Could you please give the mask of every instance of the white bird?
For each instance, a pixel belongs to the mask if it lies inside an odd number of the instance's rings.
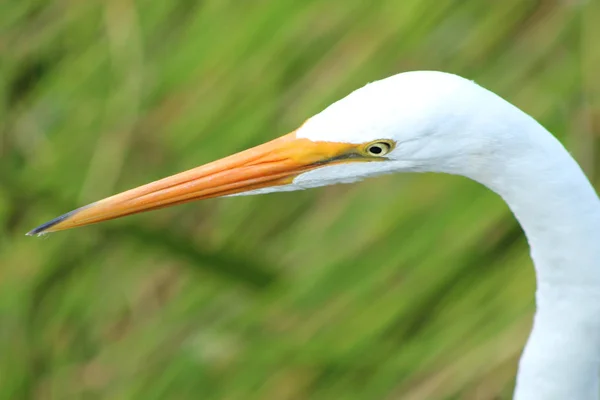
[[[85,225],[136,213],[205,198],[296,190],[360,180],[367,177],[394,172],[439,172],[466,176],[490,188],[505,200],[522,226],[530,245],[536,272],[536,310],[532,331],[520,360],[514,397],[518,400],[591,400],[599,398],[600,347],[600,204],[597,194],[576,162],[556,139],[534,119],[493,93],[466,79],[442,72],[419,71],[399,74],[367,85],[328,107],[293,132],[267,143],[211,163],[116,195],[70,212],[33,230],[27,234],[41,234]]]

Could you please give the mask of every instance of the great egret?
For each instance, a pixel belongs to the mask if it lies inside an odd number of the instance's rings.
[[[600,359],[600,204],[597,194],[578,165],[558,141],[535,120],[498,96],[470,81],[451,74],[429,71],[418,71],[399,74],[370,84],[354,92],[308,120],[295,131],[272,141],[228,157],[113,196],[67,213],[31,231],[29,235],[58,231],[195,200],[223,196],[298,190],[343,182],[351,182],[383,173],[425,171],[464,175],[489,187],[506,201],[525,231],[535,265],[537,282],[536,300],[537,308],[531,333],[520,361],[514,398],[518,400],[563,400],[598,399]]]

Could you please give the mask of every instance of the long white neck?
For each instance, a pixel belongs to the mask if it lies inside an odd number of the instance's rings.
[[[472,178],[481,182],[499,194],[508,204],[524,230],[531,248],[531,255],[535,265],[537,284],[536,299],[537,307],[532,331],[520,361],[515,396],[517,400],[545,400],[554,399],[593,400],[599,398],[600,348],[600,203],[596,193],[578,165],[558,141],[539,124],[513,107],[511,120],[503,122],[501,129],[522,130],[515,133],[526,139],[512,146],[504,142],[505,151],[499,151],[487,167],[471,174]],[[501,136],[506,132],[493,132]]]
[[[533,119],[501,98],[469,81],[451,74],[421,71],[396,75],[358,90],[311,119],[297,133],[298,137],[318,140],[362,143],[387,137],[399,139],[388,163],[361,163],[332,165],[303,174],[294,180],[293,189],[353,180],[387,172],[414,171],[441,172],[464,175],[486,185],[504,198],[524,229],[529,242],[537,276],[536,313],[532,332],[521,359],[515,395],[516,400],[598,400],[600,364],[600,200],[578,165],[555,138]]]

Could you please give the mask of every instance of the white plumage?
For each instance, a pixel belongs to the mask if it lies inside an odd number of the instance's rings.
[[[412,72],[398,75],[366,86],[333,105],[311,119],[297,133],[316,141],[323,140],[361,142],[388,138],[397,141],[397,146],[388,156],[390,163],[354,164],[351,170],[342,164],[314,170],[297,178],[294,183],[340,180],[394,171],[429,171],[463,175],[482,183],[503,197],[521,224],[529,241],[537,279],[537,309],[532,332],[520,362],[515,400],[577,400],[599,399],[598,375],[600,371],[600,204],[595,191],[577,164],[559,142],[536,121],[498,96],[463,78],[439,72]]]

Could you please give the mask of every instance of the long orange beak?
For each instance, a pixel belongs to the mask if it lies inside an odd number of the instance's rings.
[[[299,174],[327,164],[357,156],[357,145],[345,143],[318,142],[297,138],[294,132],[272,141],[213,162],[118,194],[72,211],[48,222],[30,231],[27,235],[32,235],[58,231],[91,224],[133,214],[198,200],[234,194],[262,188],[289,184]]]

